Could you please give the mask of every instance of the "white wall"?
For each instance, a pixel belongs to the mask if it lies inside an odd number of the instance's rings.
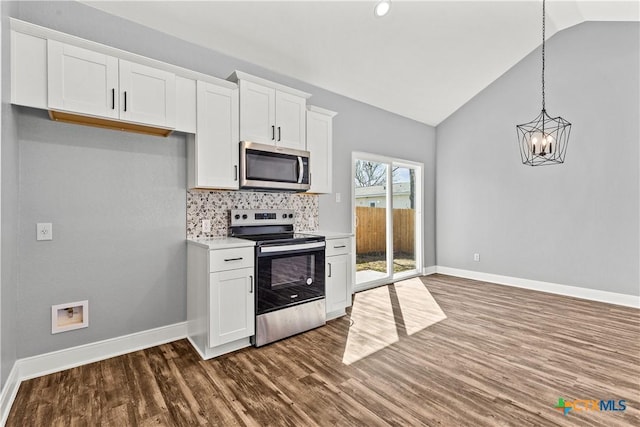
[[[639,247],[639,132],[640,23],[589,22],[560,32],[547,42],[547,111],[552,116],[560,115],[573,124],[565,164],[532,168],[521,164],[515,126],[533,119],[540,111],[540,49],[536,50],[437,127],[437,265],[640,296]],[[479,263],[472,260],[475,252],[481,254]]]

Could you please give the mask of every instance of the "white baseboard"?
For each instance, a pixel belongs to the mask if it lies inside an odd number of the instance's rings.
[[[424,267],[423,270],[423,275],[431,275],[436,273],[436,266],[430,266],[428,267]]]
[[[2,389],[2,393],[0,395],[0,426],[5,426],[11,407],[16,396],[22,380],[19,377],[19,370],[16,362],[14,365]]]
[[[441,266],[436,266],[437,273],[499,284],[573,297],[635,308],[640,308],[640,297],[638,296],[572,286],[513,277],[499,275],[474,271],[453,268]]]
[[[187,337],[187,321],[175,324],[92,343],[17,360],[14,365],[0,395],[0,425],[4,425],[20,384],[22,381],[102,360],[181,339]]]

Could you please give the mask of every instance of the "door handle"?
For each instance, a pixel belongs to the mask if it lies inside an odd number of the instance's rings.
[[[281,128],[279,125],[278,130],[278,141],[281,141]]]
[[[225,262],[236,261],[241,260],[244,258],[242,257],[236,257],[238,258],[234,258],[224,259]]]
[[[237,181],[238,179],[238,166],[236,165],[234,165],[234,181]]]
[[[298,156],[298,164],[299,168],[298,183],[302,183],[304,172],[304,164],[302,158],[303,157]]]
[[[124,112],[128,111],[127,110],[127,93],[128,92],[124,91]]]
[[[115,88],[112,88],[112,110],[115,110]]]
[[[329,270],[328,277],[331,277],[332,275],[331,263],[328,263]]]
[[[249,276],[250,280],[250,292],[248,293],[253,293],[253,276],[251,276],[253,275]]]
[[[275,125],[270,126],[272,127],[272,140],[275,140]]]

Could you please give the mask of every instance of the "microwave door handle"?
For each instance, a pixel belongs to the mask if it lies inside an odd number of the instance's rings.
[[[304,172],[304,166],[303,162],[302,157],[298,156],[298,164],[299,170],[298,181],[296,181],[300,184],[302,183]]]

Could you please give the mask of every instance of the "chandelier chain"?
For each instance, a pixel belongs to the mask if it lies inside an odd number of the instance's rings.
[[[545,105],[545,0],[543,0],[542,15],[542,110],[544,111],[546,110]]]

